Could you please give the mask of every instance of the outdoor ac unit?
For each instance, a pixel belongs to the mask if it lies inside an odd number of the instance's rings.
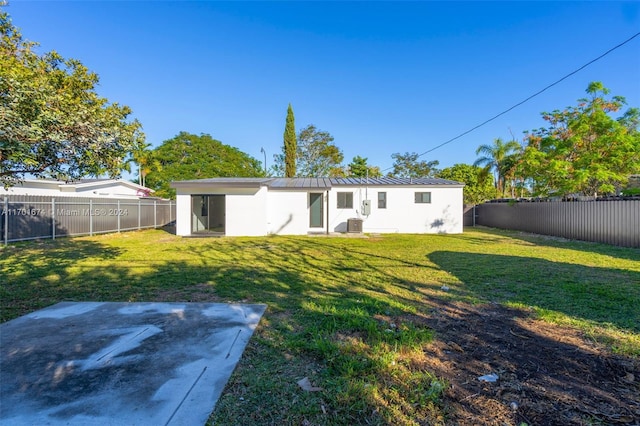
[[[363,219],[352,218],[347,220],[347,232],[350,233],[362,233],[362,229]]]

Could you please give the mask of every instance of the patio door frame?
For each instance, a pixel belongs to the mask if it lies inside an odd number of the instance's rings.
[[[191,196],[191,234],[196,235],[207,234],[224,235],[226,231],[226,196],[223,194],[196,194]]]
[[[324,228],[324,193],[320,192],[309,192],[309,228]]]

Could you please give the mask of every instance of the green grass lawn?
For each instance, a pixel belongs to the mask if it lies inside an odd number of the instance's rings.
[[[5,321],[60,301],[188,301],[267,303],[267,310],[210,421],[215,424],[279,424],[399,424],[440,423],[445,415],[439,401],[447,383],[419,366],[424,347],[435,337],[424,321],[436,301],[495,302],[532,309],[540,318],[578,328],[619,354],[640,356],[640,250],[576,242],[484,229],[468,229],[461,235],[387,235],[362,239],[334,237],[288,237],[185,239],[158,230],[15,244],[0,249],[0,320]],[[323,391],[302,393],[296,382],[306,376]]]

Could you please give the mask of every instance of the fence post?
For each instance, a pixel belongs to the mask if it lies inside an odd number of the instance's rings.
[[[56,237],[55,232],[55,227],[56,229],[55,222],[55,217],[56,219],[55,212],[55,197],[52,197],[51,203],[52,213],[51,211],[52,233],[52,240],[55,240]]]
[[[158,201],[154,200],[154,229],[157,228],[157,202]]]
[[[3,237],[5,246],[8,245],[8,217],[9,213],[8,206],[8,197],[4,197],[4,206],[3,211],[4,219],[3,217],[4,223],[4,228]]]
[[[117,217],[117,232],[120,233],[121,231],[120,211],[120,201],[118,198],[117,203],[116,215]]]
[[[141,228],[141,201],[142,200],[138,199],[138,230],[142,229]]]
[[[90,236],[93,236],[93,213],[92,215],[93,210],[92,199],[89,199],[89,229],[90,227],[89,232]]]

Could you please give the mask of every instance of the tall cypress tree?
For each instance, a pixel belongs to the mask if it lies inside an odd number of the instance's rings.
[[[287,112],[285,129],[284,134],[284,145],[285,167],[285,177],[294,177],[296,173],[296,167],[297,145],[294,118],[294,114],[290,103]]]

